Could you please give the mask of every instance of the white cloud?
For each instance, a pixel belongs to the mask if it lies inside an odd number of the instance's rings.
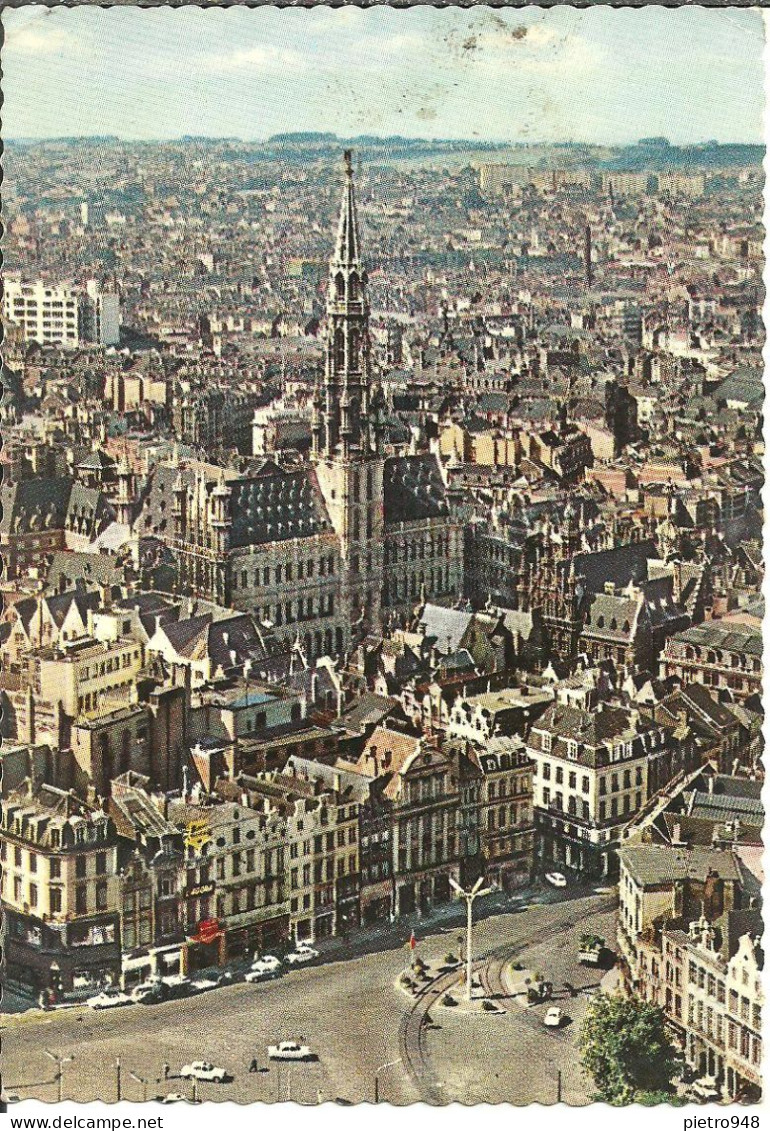
[[[224,54],[202,56],[199,62],[200,69],[209,74],[227,74],[248,71],[260,74],[285,74],[287,70],[304,71],[307,67],[307,58],[295,50],[262,44],[247,48],[239,48]]]
[[[65,53],[69,55],[78,51],[80,46],[77,38],[65,29],[54,24],[50,16],[41,13],[34,23],[27,23],[17,26],[15,21],[8,18],[11,13],[6,13],[3,21],[5,25],[5,34],[4,51],[9,54],[15,54],[27,57],[38,57]]]

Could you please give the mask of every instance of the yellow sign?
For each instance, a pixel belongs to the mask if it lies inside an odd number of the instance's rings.
[[[186,847],[193,849],[196,853],[200,853],[203,846],[211,841],[210,831],[208,822],[204,820],[195,820],[187,823],[185,836],[184,840]]]

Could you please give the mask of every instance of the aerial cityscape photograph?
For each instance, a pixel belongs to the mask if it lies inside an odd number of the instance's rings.
[[[707,9],[152,9],[31,7],[4,10],[0,611],[2,1101],[333,1104],[756,1105],[762,1100],[763,564],[763,23],[760,11]]]

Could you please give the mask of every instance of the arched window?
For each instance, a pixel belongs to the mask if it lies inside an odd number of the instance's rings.
[[[345,340],[343,328],[339,327],[334,331],[334,345],[335,363],[338,368],[344,368],[345,364]]]
[[[358,301],[360,294],[360,286],[358,276],[352,273],[349,278],[348,289],[348,296],[350,301]]]
[[[335,278],[335,289],[337,298],[340,299],[344,298],[345,292],[345,282],[343,274],[340,271]]]

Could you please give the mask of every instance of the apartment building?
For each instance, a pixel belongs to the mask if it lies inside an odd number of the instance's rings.
[[[474,757],[482,772],[479,803],[479,827],[486,879],[507,890],[527,883],[532,873],[534,840],[534,828],[532,798],[532,767],[522,738],[494,736],[482,747],[471,747],[469,755]]]
[[[118,836],[109,814],[58,788],[26,781],[8,796],[2,810],[0,848],[4,950],[9,979],[21,981],[38,992],[85,994],[119,979],[121,966],[121,947],[119,924]]]
[[[166,818],[182,832],[185,844],[184,881],[182,892],[182,913],[186,942],[182,958],[183,970],[199,969],[278,945],[288,937],[288,899],[285,873],[287,830],[286,818],[274,807],[263,804],[258,810],[250,805],[247,790],[221,782],[220,799],[214,802],[175,801],[169,804]]]
[[[761,694],[762,676],[762,643],[761,632],[752,626],[735,622],[710,621],[690,628],[668,639],[660,660],[660,678],[678,677],[683,683],[700,684],[715,690],[721,699],[741,703],[752,696]]]
[[[3,312],[6,322],[15,324],[22,330],[25,341],[71,348],[78,347],[80,340],[79,317],[79,294],[73,287],[66,285],[51,285],[39,280],[32,282],[10,279],[5,281]]]
[[[449,878],[459,876],[460,852],[458,821],[460,794],[457,769],[435,737],[420,738],[383,727],[377,727],[365,745],[357,763],[358,768],[367,775],[385,780],[383,795],[392,807],[391,828],[391,867],[393,879],[393,913],[406,914],[448,901],[450,894]]]
[[[42,280],[31,281],[10,279],[5,282],[3,312],[5,320],[18,326],[22,332],[25,340],[43,345],[74,348],[84,342],[105,346],[117,344],[120,339],[120,308],[118,294],[104,291],[95,280],[89,280],[83,291],[69,284],[50,284]]]
[[[624,825],[640,810],[649,796],[649,764],[669,746],[669,732],[635,710],[600,702],[593,711],[557,703],[547,709],[532,727],[527,738],[527,753],[533,764],[533,802],[537,858],[543,864],[554,861],[590,874],[609,875],[615,867],[615,851]]]

